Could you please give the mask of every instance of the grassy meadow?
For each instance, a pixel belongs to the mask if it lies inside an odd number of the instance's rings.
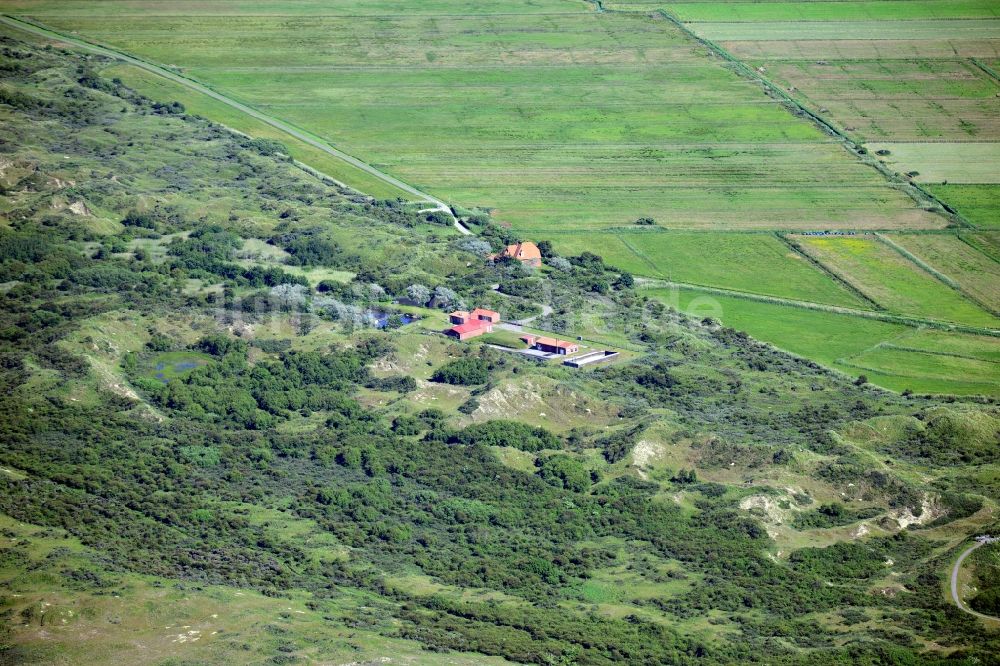
[[[932,267],[957,283],[961,289],[979,302],[994,311],[1000,310],[1000,265],[996,261],[954,236],[941,235],[899,234],[892,236],[892,240],[906,249]]]
[[[314,3],[313,15],[273,16],[267,8],[288,3],[263,3],[244,14],[230,3],[204,3],[195,21],[171,11],[116,13],[111,5],[40,6],[38,15],[45,23],[173,67],[238,100],[309,131],[401,179],[449,202],[494,209],[497,218],[529,232],[549,225],[600,228],[625,224],[644,214],[676,228],[934,227],[941,223],[851,157],[816,128],[703,54],[703,50],[668,21],[598,12],[580,2],[516,3],[491,16],[485,3],[434,3],[435,10],[355,17],[348,7]],[[9,11],[34,16],[32,3],[2,4]]]
[[[552,234],[554,244],[566,253],[578,253],[596,248],[607,263],[639,275],[704,286],[714,287],[761,295],[856,308],[868,308],[868,304],[773,234],[765,233],[636,232]]]
[[[1000,356],[1000,339],[990,336],[978,336],[911,327],[848,315],[793,307],[685,289],[656,289],[643,289],[646,294],[695,317],[709,316],[786,351],[811,359],[851,376],[866,375],[870,382],[898,391],[909,389],[921,393],[948,393],[960,395],[999,395],[1000,389],[996,381]]]
[[[977,326],[996,327],[999,322],[996,318],[908,259],[887,244],[871,237],[842,238],[797,237],[798,242],[815,259],[828,267],[889,312]]]
[[[913,181],[931,184],[995,184],[1000,178],[996,166],[1000,160],[1000,142],[974,142],[889,143],[875,142],[867,145],[870,151],[886,150],[889,154],[880,159],[893,168],[902,172],[913,173]],[[992,121],[993,126],[1000,125],[994,117]]]
[[[996,97],[1000,89],[995,65],[1000,59],[1000,7],[984,0],[915,0],[904,2],[848,2],[689,2],[611,5],[631,11],[663,6],[699,36],[713,40],[849,137],[866,145],[870,152],[889,151],[881,158],[891,169],[911,175],[917,183],[996,183],[1000,124],[996,111]],[[940,190],[943,200],[960,211],[968,208],[970,222],[992,227],[997,214],[996,204],[979,210],[966,199],[971,193],[956,192],[953,200],[945,190]]]
[[[983,229],[1000,229],[1000,185],[985,184],[963,185],[952,184],[942,185],[929,185],[925,187],[936,196],[947,202],[959,212],[964,218],[977,227]]]
[[[713,21],[743,22],[800,21],[863,21],[878,20],[885,21],[927,19],[957,19],[1000,18],[1000,8],[988,0],[913,0],[905,2],[860,1],[850,0],[831,2],[821,0],[813,2],[768,2],[758,3],[736,2],[687,2],[670,4],[670,10],[685,22]],[[647,3],[634,2],[627,5],[640,6]],[[610,3],[610,7],[616,7],[619,3]],[[653,4],[665,4],[661,1]]]

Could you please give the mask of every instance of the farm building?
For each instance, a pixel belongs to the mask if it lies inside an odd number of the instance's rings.
[[[532,348],[547,353],[565,355],[575,353],[579,351],[579,347],[576,343],[552,338],[531,335],[521,336],[522,340]]]
[[[445,335],[456,338],[461,341],[480,336],[481,335],[492,332],[493,326],[491,322],[483,320],[471,320],[465,323],[458,324],[445,331]]]
[[[481,308],[476,308],[470,312],[464,311],[457,311],[450,313],[449,317],[450,323],[458,325],[478,321],[486,321],[492,323],[497,323],[501,320],[498,312]]]
[[[529,241],[525,241],[507,246],[499,256],[505,256],[519,261],[530,266],[541,267],[541,254],[539,248],[535,243]]]
[[[471,320],[471,313],[466,311],[456,311],[449,314],[449,319],[450,323],[457,325],[466,323],[466,322]]]
[[[481,308],[476,308],[470,312],[464,311],[457,311],[450,313],[449,319],[453,326],[444,333],[449,336],[464,340],[492,332],[493,324],[500,322],[500,316],[498,312]]]

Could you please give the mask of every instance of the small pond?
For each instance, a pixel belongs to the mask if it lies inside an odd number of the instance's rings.
[[[196,352],[166,352],[160,354],[152,360],[150,367],[149,374],[159,380],[167,383],[172,379],[182,377],[192,370],[210,363],[211,358],[204,354]]]
[[[374,320],[376,328],[383,329],[387,327],[390,318],[394,315],[398,315],[403,326],[418,320],[416,317],[406,313],[392,312],[381,310],[370,310],[365,313],[371,316]]]

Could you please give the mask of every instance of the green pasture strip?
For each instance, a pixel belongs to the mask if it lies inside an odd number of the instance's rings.
[[[797,355],[815,360],[827,366],[853,376],[863,373],[874,383],[895,390],[911,389],[919,392],[953,394],[999,394],[1000,390],[996,382],[965,383],[939,377],[954,359],[943,356],[937,361],[925,359],[926,354],[919,353],[921,377],[900,377],[884,370],[867,372],[842,361],[852,358],[881,343],[889,343],[916,330],[902,325],[844,314],[799,308],[684,289],[650,289],[642,292],[693,316],[700,317],[709,316],[718,317],[725,325],[745,331],[755,338]],[[934,331],[946,338],[953,334]]]
[[[772,234],[655,232],[627,233],[629,232],[562,234],[552,237],[555,248],[563,254],[590,251],[603,256],[607,263],[636,274],[693,284],[723,288],[755,294],[857,308],[866,308],[867,304],[828,276]]]
[[[305,143],[228,105],[201,94],[196,91],[131,65],[116,65],[103,70],[104,75],[121,79],[125,84],[151,99],[165,102],[178,101],[185,105],[187,112],[199,115],[254,138],[267,138],[279,141],[286,147],[293,158],[322,174],[326,175],[366,194],[379,198],[411,198],[410,194]]]
[[[841,359],[837,364],[863,371],[898,377],[903,384],[908,380],[932,383],[940,382],[952,386],[951,392],[963,394],[1000,394],[1000,368],[997,363],[945,355],[881,346],[847,359]]]
[[[929,329],[915,329],[910,333],[884,345],[889,346],[960,357],[1000,363],[1000,338],[989,336],[973,335]]]
[[[582,0],[510,0],[500,3],[489,0],[424,0],[417,2],[406,0],[304,0],[217,0],[195,1],[127,0],[5,0],[2,5],[6,12],[43,17],[66,16],[118,18],[125,16],[190,16],[194,17],[248,15],[287,17],[323,15],[366,16],[413,14],[467,15],[577,13],[593,11],[593,5]]]
[[[939,278],[944,277],[946,282],[957,288],[994,313],[1000,312],[1000,263],[994,260],[960,240],[957,236],[920,234],[894,234],[883,236],[883,239],[905,250],[937,274]]]
[[[953,57],[946,59],[906,59],[810,60],[766,60],[759,64],[770,81],[788,91],[814,112],[836,123],[841,130],[860,141],[985,143],[1000,140],[1000,123],[996,122],[996,106],[997,82],[970,61]]]
[[[980,231],[973,232],[960,232],[959,237],[962,241],[996,261],[1000,261],[1000,232]]]
[[[942,36],[938,38],[914,39],[854,39],[842,37],[823,40],[807,39],[800,40],[790,39],[759,41],[725,41],[725,46],[733,54],[749,62],[771,61],[775,60],[815,62],[819,60],[837,61],[864,60],[883,60],[890,61],[965,58],[987,61],[1000,57],[1000,40],[993,38],[949,38]]]
[[[689,27],[697,33],[715,41],[783,41],[788,40],[805,41],[842,40],[935,40],[939,39],[982,40],[996,39],[1000,28],[1000,18],[981,19],[941,20],[925,19],[898,21],[872,20],[842,21],[698,22],[688,22]]]
[[[796,241],[816,259],[849,282],[873,300],[892,312],[905,315],[997,329],[1000,320],[978,307],[959,292],[944,284],[875,237],[821,237],[799,236]]]
[[[883,150],[890,154],[880,158],[883,162],[900,173],[914,173],[913,179],[918,182],[930,184],[1000,184],[1000,171],[996,167],[1000,162],[1000,142],[873,142],[865,145],[872,152]]]
[[[883,311],[863,310],[771,296],[767,296],[732,290],[686,283],[639,277],[640,288],[649,289],[675,289],[686,290],[705,294],[708,301],[714,296],[719,296],[775,305],[844,315],[902,325],[920,329],[925,328],[943,331],[994,337],[1000,338],[1000,328],[967,325],[938,320]]]
[[[994,184],[948,184],[944,185],[926,184],[925,188],[950,206],[957,210],[964,218],[977,227],[987,229],[1000,229],[1000,185]]]
[[[661,3],[682,20],[688,22],[719,22],[834,21],[846,22],[865,21],[904,21],[920,19],[986,19],[1000,17],[1000,6],[990,0],[907,0],[905,1],[771,2],[755,3],[747,2],[703,3],[699,2]],[[621,5],[641,7],[646,3],[629,3]],[[610,3],[610,8],[619,8],[618,3]]]

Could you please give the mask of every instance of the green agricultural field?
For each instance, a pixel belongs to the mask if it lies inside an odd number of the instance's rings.
[[[834,120],[842,130],[861,141],[934,141],[979,142],[1000,140],[1000,125],[996,117],[996,94],[999,87],[994,79],[970,61],[958,59],[889,59],[843,60],[832,61],[809,59],[754,61],[771,81],[779,85],[812,111]],[[967,158],[970,153],[959,146],[954,152]]]
[[[298,3],[290,17],[268,15],[273,4],[263,3],[244,13],[227,3],[204,3],[231,10],[224,18],[221,10],[201,7],[196,21],[170,11],[115,13],[108,4],[39,7],[44,23],[167,65],[238,100],[306,130],[414,186],[452,203],[495,209],[495,217],[531,232],[548,226],[600,228],[627,224],[641,214],[656,217],[665,227],[694,228],[935,227],[943,223],[850,156],[806,120],[794,118],[781,104],[704,55],[703,50],[672,23],[643,16],[593,12],[591,5],[566,1],[559,12],[536,14],[554,3],[505,6],[503,15],[483,15],[485,5],[437,2],[435,12],[348,17],[349,11],[315,2],[311,18]],[[8,10],[33,16],[32,4],[21,2]]]
[[[881,158],[889,167],[922,183],[987,183],[995,181],[1000,124],[996,113],[997,71],[989,66],[1000,59],[1000,7],[985,0],[915,0],[904,2],[847,2],[777,2],[743,3],[717,2],[669,3],[665,6],[699,36],[714,41],[753,68],[814,114],[821,116],[853,140],[867,143],[869,151],[886,150],[892,153]],[[663,3],[632,3],[630,8],[654,7]]]
[[[982,394],[994,392],[996,388],[996,378],[1000,370],[1000,366],[997,362],[958,357],[930,351],[920,352],[886,346],[875,348],[839,361],[838,365],[852,368],[860,372],[893,377],[894,383],[912,390],[940,390],[934,387],[949,386],[949,391],[958,394]],[[913,386],[907,383],[912,380]]]
[[[896,338],[883,346],[926,351],[946,355],[986,361],[1000,362],[1000,337],[961,334],[932,329],[914,329],[909,333]]]
[[[990,183],[1000,179],[996,166],[1000,161],[1000,142],[971,142],[887,143],[878,142],[867,144],[868,151],[874,152],[884,150],[889,154],[879,159],[901,173],[913,173],[913,179],[918,182],[936,184],[952,183],[959,184],[975,184]]]
[[[624,231],[617,233],[552,235],[557,250],[567,254],[589,250],[602,255],[607,263],[635,274],[679,282],[818,303],[865,309],[871,306],[773,234],[722,233],[642,232],[629,233]]]
[[[888,21],[926,19],[975,19],[1000,17],[1000,8],[989,0],[912,0],[904,2],[863,1],[767,2],[754,3],[742,2],[683,2],[673,3],[660,1],[653,3],[630,2],[627,6],[642,7],[648,4],[669,5],[670,11],[686,22],[716,21],[729,22],[814,21]],[[610,3],[610,7],[617,7],[619,3]]]
[[[798,242],[812,256],[881,306],[894,313],[978,326],[996,328],[1000,321],[955,290],[922,269],[888,245],[872,237],[845,238],[841,237],[797,237]]]
[[[855,38],[845,32],[841,37],[822,40],[814,39],[799,39],[793,36],[793,31],[789,28],[787,38],[764,41],[741,40],[720,42],[728,51],[739,58],[754,63],[773,60],[813,60],[822,59],[829,62],[856,60],[893,60],[912,59],[917,60],[966,58],[982,60],[990,60],[1000,57],[1000,42],[996,38],[960,39],[956,38],[924,39],[873,39]]]
[[[995,361],[1000,351],[1000,339],[981,336],[963,336],[937,331],[923,331],[905,326],[850,315],[791,307],[683,289],[646,289],[642,292],[695,317],[712,316],[728,326],[746,331],[758,339],[853,376],[866,374],[870,382],[899,391],[909,389],[919,392],[1000,395],[1000,386],[996,381],[997,367]],[[871,362],[864,369],[857,367],[855,361],[860,355]],[[965,374],[971,366],[977,374],[970,380]],[[886,347],[881,354],[873,354],[876,347]],[[935,352],[940,350],[952,352],[955,356]],[[901,349],[894,349],[888,345],[898,345]],[[912,364],[904,362],[912,357]]]
[[[998,261],[1000,261],[1000,232],[978,231],[980,232],[960,232],[960,238],[974,247]]]
[[[715,41],[777,41],[878,40],[884,41],[903,40],[911,41],[948,39],[963,40],[994,40],[1000,30],[1000,19],[990,18],[986,19],[959,19],[943,21],[931,19],[918,19],[901,21],[869,20],[846,21],[842,20],[728,22],[691,22],[690,26],[697,33]]]
[[[83,16],[93,14],[125,16],[211,16],[258,15],[283,17],[310,16],[318,13],[316,0],[275,0],[264,2],[256,2],[245,0],[217,0],[206,2],[152,2],[146,0],[5,0],[4,5],[10,13],[30,13],[41,17],[73,15]],[[323,0],[321,13],[330,15],[377,16],[401,14],[498,14],[496,4],[487,0],[426,0],[416,4],[407,0]],[[573,13],[589,10],[591,6],[583,0],[510,0],[503,5],[505,12],[523,14]]]
[[[959,185],[929,185],[925,188],[958,211],[964,218],[974,225],[981,228],[1000,228],[1000,185],[983,184]]]
[[[900,234],[891,236],[893,242],[897,243],[935,269],[958,283],[963,291],[995,312],[1000,310],[1000,263],[967,244],[955,236],[947,235],[913,234]]]

